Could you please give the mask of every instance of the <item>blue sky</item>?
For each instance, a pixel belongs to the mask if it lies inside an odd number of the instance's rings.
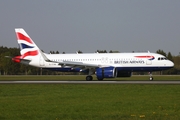
[[[137,51],[135,52],[145,51],[156,52],[159,48],[166,52],[170,52],[174,55],[179,55],[180,49],[180,13],[179,15],[180,7],[180,0],[105,0],[55,0],[31,1],[15,0],[11,1],[3,0],[0,3],[0,17],[1,15],[0,24],[0,46],[14,47],[18,47],[14,30],[14,28],[24,28],[25,30],[39,47],[46,52],[53,51],[72,53],[80,50],[87,53],[94,52],[97,50],[116,50],[122,52],[128,52]]]

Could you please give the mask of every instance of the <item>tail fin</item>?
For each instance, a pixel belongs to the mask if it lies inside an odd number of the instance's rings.
[[[15,30],[17,38],[18,43],[20,48],[21,59],[23,59],[29,56],[37,56],[41,53],[38,51],[40,51],[38,47],[37,46],[25,31],[24,29],[20,28],[16,28]]]
[[[38,47],[30,37],[25,31],[24,29],[20,28],[16,28],[15,30],[17,38],[18,43],[20,48],[20,52],[21,56],[17,56],[12,59],[12,60],[16,62],[20,62],[24,61],[26,65],[27,62],[35,60],[34,62],[37,62],[39,59],[40,63],[41,66],[41,61],[43,64],[43,61],[47,61],[48,63],[50,61],[45,55]]]

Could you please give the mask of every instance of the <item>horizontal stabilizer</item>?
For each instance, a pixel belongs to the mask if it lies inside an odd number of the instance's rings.
[[[18,63],[23,62],[30,62],[32,60],[26,59],[21,59],[20,56],[14,56],[16,57],[8,56],[4,56],[7,58],[13,59],[11,60]]]
[[[14,58],[11,56],[4,56],[7,58]]]

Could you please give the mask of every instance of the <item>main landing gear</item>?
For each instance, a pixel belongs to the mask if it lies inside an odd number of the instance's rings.
[[[93,79],[94,78],[90,75],[89,75],[87,76],[86,77],[86,81],[92,81]],[[102,78],[98,78],[99,81],[102,81],[104,79]]]
[[[87,76],[86,77],[86,81],[92,81],[93,79],[94,78],[90,75],[89,75]]]
[[[88,76],[86,76],[86,81],[92,81],[93,79],[92,75],[95,73],[95,69],[92,68],[90,69],[89,70]]]

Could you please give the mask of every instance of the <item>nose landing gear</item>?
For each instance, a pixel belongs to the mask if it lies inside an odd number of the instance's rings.
[[[149,80],[152,81],[153,81],[152,72],[150,72],[149,75],[150,76]]]

